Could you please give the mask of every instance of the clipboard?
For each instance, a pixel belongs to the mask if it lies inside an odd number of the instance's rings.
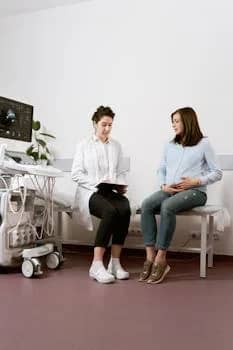
[[[99,189],[100,190],[112,190],[119,186],[125,187],[128,186],[128,185],[124,183],[120,183],[107,181],[102,181],[95,186],[95,187]]]

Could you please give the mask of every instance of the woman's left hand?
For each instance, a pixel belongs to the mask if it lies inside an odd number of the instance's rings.
[[[201,184],[199,179],[198,178],[186,177],[182,177],[181,179],[182,181],[178,183],[177,183],[175,187],[178,189],[182,190],[186,190],[200,185]]]
[[[119,185],[116,186],[116,191],[120,194],[125,194],[127,191],[127,186]]]

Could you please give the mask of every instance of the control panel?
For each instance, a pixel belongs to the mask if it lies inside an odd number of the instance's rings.
[[[6,156],[12,158],[15,162],[26,165],[36,165],[36,163],[34,159],[30,156],[23,152],[11,151],[6,150],[5,153]]]

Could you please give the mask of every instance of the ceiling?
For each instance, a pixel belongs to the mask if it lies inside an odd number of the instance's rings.
[[[88,1],[86,0],[0,0],[0,17],[2,17],[20,14],[44,9],[53,8],[53,7],[69,5],[79,3],[83,1]]]

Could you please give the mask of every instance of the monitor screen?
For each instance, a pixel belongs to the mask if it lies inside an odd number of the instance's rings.
[[[32,130],[33,106],[17,101],[9,99],[4,97],[0,97],[0,137],[24,141],[31,142]]]

